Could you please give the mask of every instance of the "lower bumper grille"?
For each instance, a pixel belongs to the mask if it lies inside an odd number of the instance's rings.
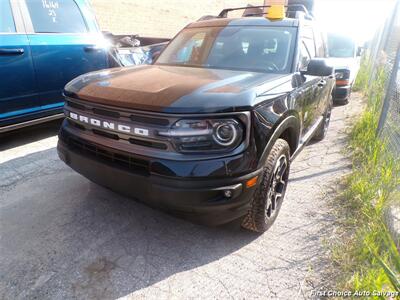
[[[87,157],[93,158],[99,161],[102,161],[114,167],[122,168],[129,171],[143,175],[150,175],[150,165],[148,161],[140,159],[133,157],[126,153],[121,152],[86,141],[79,138],[73,137],[67,133],[63,129],[60,134],[60,138],[71,150],[79,153]]]

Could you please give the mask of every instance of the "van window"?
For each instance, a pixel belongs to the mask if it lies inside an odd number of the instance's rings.
[[[15,24],[13,18],[9,0],[3,0],[1,1],[0,2],[0,13],[1,11],[0,20],[0,33],[11,33],[16,32]]]
[[[71,0],[27,0],[26,2],[31,18],[35,33],[83,33],[87,32],[87,27],[80,10],[75,1]]]
[[[328,48],[329,56],[331,57],[346,58],[350,58],[355,56],[355,47],[356,49],[355,42],[351,38],[344,36],[332,34],[328,34]]]

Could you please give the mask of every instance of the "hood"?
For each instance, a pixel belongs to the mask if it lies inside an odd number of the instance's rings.
[[[269,90],[290,80],[290,76],[279,74],[273,74],[226,70],[158,65],[146,65],[126,68],[119,68],[89,73],[72,80],[65,88],[65,95],[71,97],[96,103],[132,109],[173,113],[192,113],[246,110],[255,104],[256,99],[259,94],[265,95]]]

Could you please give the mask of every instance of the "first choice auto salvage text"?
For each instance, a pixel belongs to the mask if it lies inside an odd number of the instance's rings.
[[[325,290],[321,290],[315,291],[315,290],[311,292],[311,296],[331,297],[372,297],[376,296],[381,297],[387,297],[394,298],[400,296],[400,292],[394,291],[375,291],[377,290],[371,291],[345,291]]]

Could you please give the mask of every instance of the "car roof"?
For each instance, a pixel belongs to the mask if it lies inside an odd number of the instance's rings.
[[[279,20],[270,20],[264,17],[244,17],[240,18],[215,18],[196,22],[189,24],[186,28],[214,27],[237,26],[256,26],[277,27],[298,27],[300,22],[299,23],[299,19],[286,18]]]

